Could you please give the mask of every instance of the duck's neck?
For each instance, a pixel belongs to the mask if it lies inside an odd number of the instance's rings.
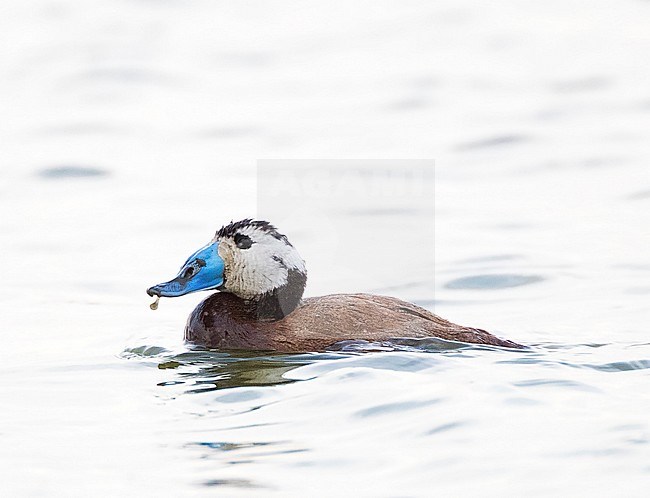
[[[277,320],[283,318],[294,310],[300,303],[305,288],[307,276],[303,273],[293,269],[288,270],[287,282],[284,285],[255,298],[244,301],[246,310],[259,320]]]

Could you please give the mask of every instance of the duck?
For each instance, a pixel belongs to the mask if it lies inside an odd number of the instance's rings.
[[[211,290],[216,291],[196,306],[188,318],[184,334],[186,342],[211,349],[269,351],[292,353],[325,351],[347,341],[366,341],[370,343],[386,343],[399,338],[419,339],[434,338],[462,343],[487,345],[519,349],[525,347],[512,341],[500,338],[482,329],[454,324],[421,307],[394,297],[362,293],[340,294],[303,298],[308,277],[305,262],[286,236],[269,222],[247,218],[221,227],[210,242],[187,258],[175,279],[149,287],[146,293],[153,297],[177,297],[199,291]]]

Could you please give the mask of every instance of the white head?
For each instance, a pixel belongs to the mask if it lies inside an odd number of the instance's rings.
[[[292,275],[299,274],[306,278],[306,269],[304,261],[285,236],[279,233],[269,222],[246,219],[225,226],[218,230],[212,242],[218,244],[218,253],[224,262],[224,282],[220,290],[232,293],[244,299],[253,299],[289,285]]]
[[[306,283],[306,270],[304,261],[285,236],[281,234],[269,222],[246,219],[220,228],[211,242],[197,251],[186,260],[176,278],[149,288],[146,293],[153,296],[175,297],[202,290],[217,290],[233,294],[249,303],[251,308],[259,317],[270,318],[280,318],[291,312],[300,302]]]

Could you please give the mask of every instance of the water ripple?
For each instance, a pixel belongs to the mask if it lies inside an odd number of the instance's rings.
[[[353,414],[353,416],[362,418],[383,415],[388,415],[407,411],[413,409],[429,406],[433,404],[440,403],[443,399],[430,399],[428,400],[409,401],[405,402],[389,403],[378,405],[360,410]]]
[[[108,176],[109,172],[100,168],[83,166],[69,165],[64,166],[52,167],[43,169],[38,173],[42,178],[51,179],[87,178],[95,178]]]
[[[431,435],[445,433],[457,428],[463,427],[463,426],[467,425],[467,421],[458,421],[454,422],[446,423],[435,427],[424,433],[424,435]]]
[[[508,135],[504,135],[489,137],[483,139],[461,143],[457,145],[455,149],[458,151],[468,151],[477,150],[521,143],[527,141],[528,137],[516,134],[512,134]]]
[[[474,290],[495,289],[500,289],[521,286],[539,282],[544,280],[543,276],[535,275],[505,274],[486,274],[482,275],[477,275],[455,279],[446,283],[445,287],[449,289],[470,289]]]

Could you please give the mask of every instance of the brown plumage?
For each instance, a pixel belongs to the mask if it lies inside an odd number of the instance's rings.
[[[362,340],[377,342],[400,338],[418,338],[435,337],[458,342],[485,344],[514,348],[522,348],[519,344],[499,338],[483,330],[456,325],[416,305],[391,297],[366,294],[338,294],[304,299],[296,309],[282,319],[260,319],[245,301],[230,293],[218,293],[212,295],[198,305],[189,318],[185,331],[186,340],[211,348],[226,349],[271,350],[291,352],[321,351],[338,342],[346,340]]]

